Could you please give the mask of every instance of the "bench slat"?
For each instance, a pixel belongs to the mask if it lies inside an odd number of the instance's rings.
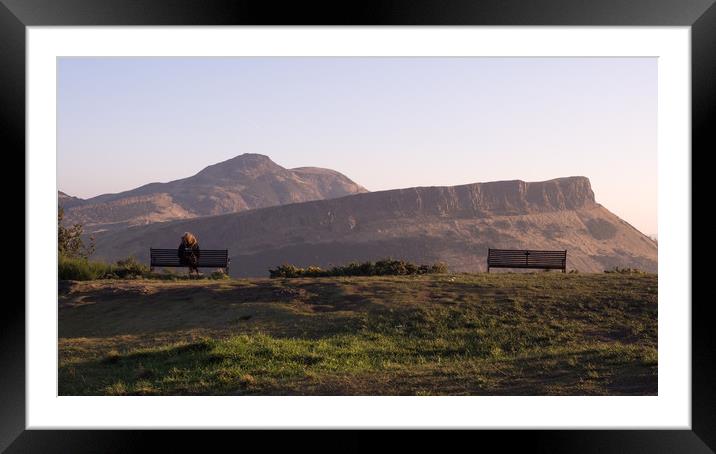
[[[229,260],[227,248],[223,250],[209,249],[200,249],[197,267],[212,268],[228,268]],[[186,264],[181,264],[177,253],[177,249],[158,249],[150,248],[150,267],[186,267]]]
[[[533,251],[529,251],[527,255],[523,252],[515,253],[506,254],[508,253],[494,253],[489,255],[495,257],[522,257],[526,255],[541,257],[562,257],[565,255],[564,252],[545,253]]]
[[[512,259],[528,257],[533,258],[562,258],[565,256],[563,255],[550,255],[532,254],[526,255],[528,254],[520,254],[518,255],[492,255],[491,257],[495,258],[499,258]]]
[[[565,251],[550,251],[528,250],[523,250],[505,251],[499,250],[501,251],[492,251],[489,253],[496,255],[519,255],[524,254],[528,252],[531,254],[554,255],[564,255]]]

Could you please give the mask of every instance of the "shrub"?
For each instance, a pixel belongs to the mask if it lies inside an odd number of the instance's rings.
[[[640,270],[635,268],[631,268],[627,267],[621,268],[619,266],[615,266],[613,269],[609,270],[604,270],[605,273],[629,274],[646,274],[645,271]]]
[[[58,253],[69,258],[82,258],[86,259],[95,252],[94,236],[89,236],[89,244],[85,244],[82,239],[84,231],[83,225],[77,223],[69,227],[65,226],[63,222],[64,218],[64,208],[60,206],[58,209]]]
[[[435,274],[441,274],[448,273],[448,265],[442,262],[438,262],[428,267],[426,273]]]
[[[144,277],[149,274],[149,270],[147,266],[139,262],[133,257],[117,261],[114,265],[99,261],[91,261],[86,258],[80,257],[68,257],[60,254],[58,262],[58,278],[61,280],[81,280],[79,281],[102,279],[126,279]]]
[[[218,280],[230,279],[230,276],[222,269],[210,273],[212,274],[209,275],[209,279]]]
[[[316,266],[310,266],[305,270],[305,274],[312,275],[320,275],[324,273],[322,269],[320,267]]]
[[[299,277],[304,270],[295,266],[287,264],[283,264],[274,269],[269,269],[270,277],[273,278],[283,277],[284,278],[292,278]]]
[[[114,270],[112,265],[101,262],[89,261],[88,259],[79,257],[67,257],[60,254],[58,262],[58,278],[61,280],[91,280],[103,278],[104,276],[112,274]]]
[[[324,277],[331,276],[377,276],[400,275],[413,275],[443,273],[448,273],[448,267],[443,263],[437,263],[430,265],[417,265],[413,263],[401,260],[384,259],[376,262],[369,261],[361,263],[354,262],[341,266],[335,266],[325,270],[317,266],[310,266],[306,268],[302,268],[289,264],[283,264],[273,269],[269,269],[270,278]]]
[[[116,262],[116,266],[112,272],[120,278],[142,277],[149,274],[149,270],[148,266],[140,262],[134,257],[129,257],[124,259],[123,259]]]

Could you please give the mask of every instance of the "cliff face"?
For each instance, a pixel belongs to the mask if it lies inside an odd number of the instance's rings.
[[[335,213],[347,213],[372,217],[400,214],[408,216],[430,215],[439,216],[480,217],[494,215],[522,214],[577,209],[595,206],[594,194],[589,181],[586,177],[570,177],[541,182],[528,183],[520,180],[472,184],[448,187],[421,187],[375,192],[325,203],[295,207],[297,211],[304,212],[309,209],[320,211],[327,207]]]
[[[300,169],[295,171],[281,167],[266,156],[255,154],[244,154],[223,162],[209,166],[191,177],[166,183],[151,183],[132,190],[116,194],[108,194],[85,200],[69,202],[67,198],[59,197],[59,203],[64,204],[68,223],[78,222],[84,224],[86,229],[91,232],[166,221],[237,212],[264,207],[344,196],[356,193],[366,192],[366,190],[338,172],[326,169],[315,169],[310,172]]]
[[[113,260],[132,254],[141,259],[146,259],[149,247],[172,247],[184,230],[198,234],[203,248],[229,248],[232,259],[232,275],[265,276],[269,267],[284,263],[326,266],[358,260],[375,260],[388,257],[424,262],[445,261],[452,271],[480,271],[485,269],[485,259],[488,248],[568,249],[568,266],[582,271],[600,272],[614,266],[627,266],[657,271],[657,244],[595,202],[589,179],[582,177],[570,177],[541,182],[510,181],[472,184],[452,187],[424,187],[359,194],[333,199],[278,206],[228,215],[207,217],[133,228],[97,236],[97,257]]]
[[[406,226],[420,218],[473,219],[592,208],[597,206],[588,178],[583,177],[571,177],[542,182],[528,183],[521,181],[510,181],[472,184],[450,187],[421,187],[366,193],[335,199],[288,205],[265,209],[254,215],[249,213],[226,222],[240,222],[243,229],[253,232],[267,227],[276,231],[306,231],[312,229],[327,230],[334,233],[341,232],[360,231],[362,227],[395,219],[406,219]]]

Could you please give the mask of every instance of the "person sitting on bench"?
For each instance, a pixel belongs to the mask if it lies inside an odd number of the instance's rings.
[[[189,267],[189,273],[195,271],[197,275],[199,274],[198,265],[200,250],[198,242],[195,236],[191,233],[185,232],[182,237],[181,242],[178,248],[178,255],[181,265]]]

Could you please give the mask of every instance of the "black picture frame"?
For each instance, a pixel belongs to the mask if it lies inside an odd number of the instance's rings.
[[[279,5],[269,2],[238,0],[163,0],[145,1],[123,0],[0,0],[0,121],[5,154],[20,156],[25,154],[25,76],[26,26],[221,25],[429,25],[452,26],[476,25],[587,26],[691,26],[692,80],[692,156],[716,149],[711,126],[716,108],[716,7],[713,0],[604,0],[588,2],[575,0],[410,0],[339,2],[286,2]],[[712,452],[716,449],[716,395],[713,380],[716,346],[708,310],[708,299],[692,303],[692,430],[573,430],[517,431],[508,435],[499,431],[480,431],[481,444],[495,440],[502,449],[525,443],[540,452]],[[155,431],[25,430],[25,307],[13,301],[5,301],[0,319],[0,449],[9,452],[123,452],[147,445],[148,439],[160,438],[164,448],[185,443],[191,438],[211,437],[215,446],[217,434]],[[222,437],[231,437],[232,432],[223,432]],[[673,304],[690,304],[680,301]]]

